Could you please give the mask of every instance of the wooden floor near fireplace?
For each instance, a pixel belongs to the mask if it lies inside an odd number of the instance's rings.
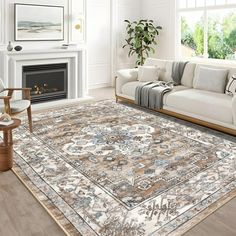
[[[66,235],[50,216],[12,172],[8,171],[9,172],[0,173],[0,235],[7,236],[17,236],[21,235],[28,236],[34,235],[41,236],[61,236]],[[193,228],[184,235],[187,236],[229,236],[236,235],[236,226],[235,222],[236,216],[236,198],[235,198],[222,207]],[[113,99],[114,97],[114,93],[112,88],[107,88],[103,89],[90,90],[90,96],[94,96],[96,100]]]

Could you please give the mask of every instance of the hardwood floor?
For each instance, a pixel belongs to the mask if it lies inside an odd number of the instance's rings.
[[[0,173],[0,235],[3,236],[63,236],[65,235],[61,228],[59,227],[51,217],[40,204],[31,194],[26,188],[19,180],[12,171]]]
[[[11,170],[7,172],[0,173],[0,236],[60,236],[65,235],[61,228],[56,223],[45,210],[24,186],[14,174]],[[235,198],[229,202],[186,233],[185,236],[232,236],[236,235],[236,198]],[[90,96],[95,97],[95,100],[101,100],[114,98],[114,93],[112,88],[103,88],[105,89],[90,90]]]

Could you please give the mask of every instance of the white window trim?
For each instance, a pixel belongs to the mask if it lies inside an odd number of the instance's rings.
[[[176,21],[177,29],[176,36],[177,34],[176,40],[177,38],[176,46],[177,44],[176,53],[175,51],[177,58],[185,59],[189,59],[196,60],[194,59],[201,60],[207,60],[226,61],[233,61],[231,60],[226,60],[228,59],[222,60],[220,59],[208,58],[208,29],[207,18],[207,14],[209,10],[230,9],[236,9],[236,4],[228,4],[227,1],[229,0],[225,0],[225,4],[223,5],[207,6],[206,3],[207,0],[205,0],[204,5],[204,7],[198,7],[196,5],[196,1],[198,0],[195,0],[195,6],[197,7],[192,8],[180,8],[179,4],[179,0],[177,0],[176,9],[177,14],[176,15]],[[203,11],[204,17],[204,24],[205,22],[204,29],[204,53],[203,58],[193,57],[189,58],[185,58],[181,56],[181,23],[180,25],[181,19],[181,13],[186,12],[192,12],[194,11]],[[186,1],[186,7],[187,5],[187,0]],[[216,0],[215,0],[215,4],[216,4]]]

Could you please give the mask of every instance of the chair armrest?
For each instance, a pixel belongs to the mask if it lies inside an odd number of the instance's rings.
[[[3,90],[16,90],[21,91],[28,90],[32,90],[32,88],[6,88]]]
[[[234,125],[236,125],[236,96],[235,94],[232,100],[232,111],[233,115]]]
[[[117,75],[115,83],[116,93],[117,94],[121,94],[121,89],[124,84],[129,83],[127,82],[137,81],[138,77],[138,69],[134,68],[136,69],[124,69],[117,71]]]
[[[22,93],[24,96],[24,98],[30,100],[30,94],[31,88],[6,88],[3,90],[8,91],[8,96],[12,96],[13,92],[16,91],[22,91]]]
[[[11,96],[0,96],[0,99],[6,100],[10,100],[11,98]]]

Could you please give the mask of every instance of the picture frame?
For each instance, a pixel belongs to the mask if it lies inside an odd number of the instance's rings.
[[[62,6],[43,5],[15,3],[14,6],[14,37],[15,41],[64,41],[64,7]]]

